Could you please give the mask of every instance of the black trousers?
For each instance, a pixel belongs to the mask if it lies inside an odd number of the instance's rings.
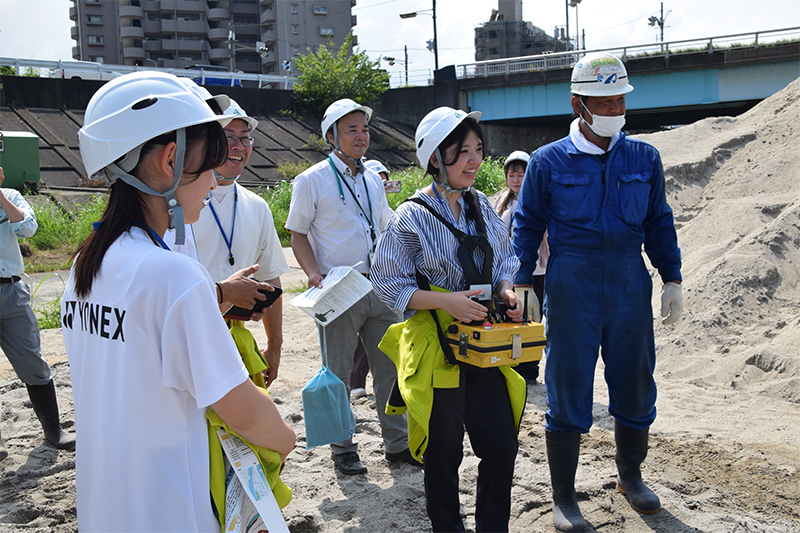
[[[511,501],[511,489],[518,444],[517,434],[505,379],[499,369],[480,369],[462,366],[459,387],[455,389],[435,389],[430,423],[429,440],[424,457],[424,478],[427,510],[434,532],[461,532],[465,530],[459,513],[458,470],[463,458],[463,440],[465,427],[475,454],[479,459],[476,499],[476,531],[508,532]]]

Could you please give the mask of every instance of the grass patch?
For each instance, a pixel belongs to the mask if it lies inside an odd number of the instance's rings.
[[[77,204],[73,212],[68,212],[58,205],[35,202],[31,203],[38,223],[38,229],[34,235],[24,240],[31,250],[31,255],[24,258],[25,270],[30,273],[67,269],[71,266],[72,256],[76,249],[92,230],[92,224],[101,218],[107,202],[107,194],[92,195],[89,201],[83,204]]]
[[[31,300],[33,300],[44,282],[53,275],[62,281],[62,289],[60,294],[42,303],[36,307],[32,307],[37,319],[38,325],[40,330],[57,328],[61,327],[61,302],[63,291],[65,287],[65,282],[61,276],[57,273],[50,273],[41,280],[32,292]]]
[[[307,149],[312,149],[321,152],[326,152],[327,148],[327,144],[321,137],[313,133],[308,136],[307,142],[301,147]]]

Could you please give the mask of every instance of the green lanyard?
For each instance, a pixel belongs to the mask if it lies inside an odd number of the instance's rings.
[[[367,214],[359,202],[353,190],[342,175],[333,162],[331,156],[329,156],[328,161],[335,174],[337,177],[337,184],[341,200],[346,204],[341,184],[343,183],[350,193],[362,213],[369,222],[371,240],[373,251],[376,243],[376,235],[372,215],[372,206],[367,183],[364,175],[362,173],[362,177],[368,201],[369,214]]]

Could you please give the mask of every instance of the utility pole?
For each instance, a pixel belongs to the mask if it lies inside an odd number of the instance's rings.
[[[432,0],[433,27],[434,33],[434,42],[433,42],[435,61],[435,69],[437,70],[439,69],[438,54],[438,39],[437,35],[436,12],[436,0]]]
[[[234,22],[231,20],[229,23],[229,30],[230,62],[230,72],[236,72],[235,47],[236,47],[235,38],[235,29]]]
[[[404,55],[405,59],[404,63],[405,69],[405,85],[408,86],[408,58],[407,45],[404,45]]]
[[[668,11],[666,15],[664,14],[663,3],[662,1],[660,5],[660,17],[650,16],[648,20],[649,25],[654,27],[654,26],[658,25],[660,29],[660,40],[663,44],[664,40],[664,34],[665,20],[668,15],[672,10]]]

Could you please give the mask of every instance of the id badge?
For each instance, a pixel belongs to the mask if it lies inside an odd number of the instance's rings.
[[[367,261],[368,266],[370,269],[374,261],[374,252],[372,252],[368,254]]]
[[[491,300],[492,296],[492,286],[489,284],[473,284],[475,285],[470,285],[469,290],[471,291],[476,290],[480,290],[480,293],[471,297],[478,300]]]

